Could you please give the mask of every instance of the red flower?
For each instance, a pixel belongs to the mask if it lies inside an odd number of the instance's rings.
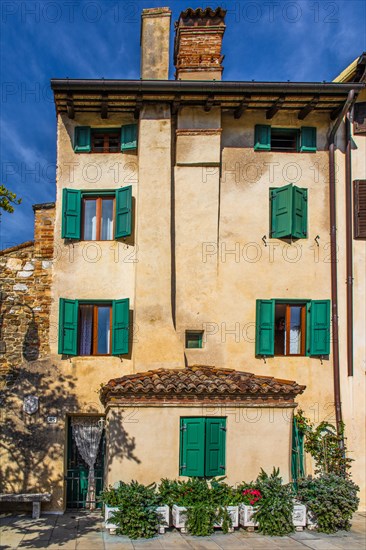
[[[247,489],[243,491],[243,495],[247,497],[249,501],[250,505],[254,505],[256,502],[262,498],[261,492],[259,490],[253,489]]]

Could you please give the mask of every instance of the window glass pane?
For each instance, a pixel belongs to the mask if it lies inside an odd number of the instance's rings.
[[[93,324],[93,305],[80,305],[80,317],[79,340],[79,355],[92,355],[92,346]]]
[[[101,240],[113,240],[113,215],[114,199],[102,199],[102,209],[101,232]]]
[[[113,134],[109,135],[109,152],[119,152],[120,150],[120,144],[119,135],[117,134]]]
[[[98,339],[97,350],[99,354],[110,354],[110,306],[98,306]]]
[[[84,240],[96,240],[96,200],[84,200]]]
[[[301,354],[301,314],[302,306],[292,306],[290,309],[290,345],[289,354]]]
[[[274,151],[284,152],[293,151],[297,151],[297,142],[298,130],[287,129],[283,129],[271,128],[271,150]]]
[[[202,340],[203,332],[186,332],[186,348],[202,348]]]

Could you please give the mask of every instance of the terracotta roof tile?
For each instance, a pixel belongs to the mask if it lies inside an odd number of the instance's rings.
[[[149,396],[166,400],[208,395],[212,398],[216,395],[220,397],[227,396],[228,398],[251,399],[255,396],[259,399],[267,399],[271,397],[277,399],[285,398],[287,400],[292,399],[305,390],[305,386],[300,385],[293,381],[278,379],[268,376],[256,375],[251,373],[238,371],[231,369],[223,369],[207,366],[194,366],[181,369],[159,369],[125,376],[111,380],[102,387],[100,394],[102,402],[106,403],[110,398],[133,399],[142,396]]]

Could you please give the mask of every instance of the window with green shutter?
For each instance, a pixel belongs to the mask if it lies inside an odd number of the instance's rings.
[[[180,459],[179,472],[182,476],[205,477],[213,477],[225,474],[226,468],[225,456],[226,450],[226,418],[218,417],[186,417],[180,419]]]
[[[315,152],[317,149],[317,131],[316,127],[288,128],[271,127],[270,125],[255,125],[254,134],[254,151],[272,151],[281,153],[292,152]]]
[[[114,190],[96,191],[94,192],[69,189],[63,189],[62,220],[62,231],[61,236],[66,239],[102,241],[123,238],[131,235],[132,229],[132,186],[127,186],[122,188]]]
[[[121,127],[121,152],[137,149],[137,124],[128,124],[130,125],[125,125]]]
[[[285,186],[277,188],[270,188],[270,234],[272,238],[307,238],[308,197],[307,189],[298,187],[292,184],[289,184]]]
[[[128,124],[120,127],[104,128],[95,128],[88,126],[76,126],[74,132],[74,151],[77,153],[118,153],[137,149],[137,139],[138,129],[137,124]]]
[[[124,355],[129,353],[129,299],[113,300],[109,301],[103,300],[94,301],[65,299],[61,298],[59,305],[59,329],[58,352],[61,354],[74,356],[109,355]]]
[[[256,343],[255,348],[257,356],[327,356],[330,352],[330,300],[325,300],[272,299],[268,300],[256,300]]]

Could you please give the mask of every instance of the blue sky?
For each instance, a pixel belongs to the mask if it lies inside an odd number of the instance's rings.
[[[0,135],[1,181],[22,198],[22,203],[12,215],[1,215],[0,248],[8,247],[33,238],[33,217],[32,204],[51,201],[55,199],[56,120],[53,99],[49,84],[50,78],[115,78],[130,79],[139,78],[140,50],[140,15],[142,8],[167,5],[173,10],[172,22],[177,19],[181,10],[190,7],[222,6],[228,10],[223,48],[225,69],[223,79],[228,80],[285,81],[330,81],[365,49],[366,8],[363,0],[309,1],[259,0],[216,2],[206,4],[194,1],[178,1],[59,0],[4,0],[0,3],[1,17],[1,68],[2,94],[0,106]],[[171,79],[174,70],[171,59]]]

